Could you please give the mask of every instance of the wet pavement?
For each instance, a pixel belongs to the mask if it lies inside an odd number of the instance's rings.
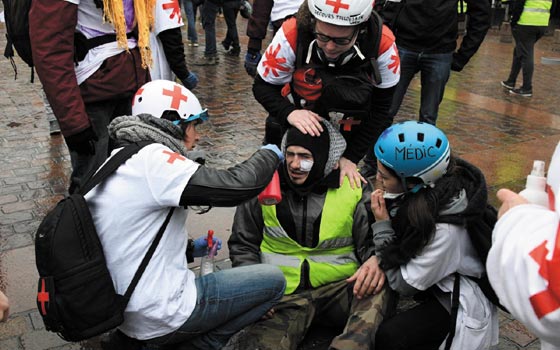
[[[0,350],[95,349],[100,347],[96,339],[79,344],[66,343],[55,334],[45,331],[35,305],[36,274],[33,243],[35,231],[44,214],[62,197],[67,187],[70,169],[68,152],[61,135],[50,136],[45,108],[38,79],[31,85],[29,68],[17,58],[19,77],[16,81],[9,60],[2,58],[0,64],[0,289],[6,292],[11,302],[11,315],[7,323],[0,324]],[[486,175],[493,203],[496,190],[503,187],[521,191],[534,159],[549,160],[555,145],[560,139],[560,65],[541,64],[541,59],[560,58],[560,35],[544,37],[536,46],[533,98],[514,97],[501,88],[499,82],[508,76],[513,44],[500,42],[501,34],[497,28],[492,28],[478,53],[461,73],[453,73],[447,87],[444,101],[441,105],[438,125],[448,134],[454,153],[480,167]],[[239,58],[226,55],[220,44],[225,34],[225,22],[219,17],[217,36],[220,60],[218,66],[190,67],[199,75],[201,82],[195,91],[201,102],[211,113],[210,121],[201,127],[202,137],[199,148],[207,151],[209,166],[227,167],[245,159],[259,147],[263,136],[265,111],[254,99],[251,90],[251,80],[243,68],[244,50]],[[501,334],[499,349],[540,349],[539,341],[510,315],[500,314]],[[230,232],[233,208],[214,209],[203,215],[191,215],[189,219],[190,231],[196,236],[212,228],[224,239]],[[414,79],[397,119],[416,119],[419,106],[419,79]],[[187,47],[187,60],[192,61],[204,53],[204,34],[199,26],[200,48]],[[245,18],[238,20],[243,48],[246,47]],[[5,47],[5,37],[0,35],[0,47]],[[227,247],[218,255],[227,258]],[[6,29],[0,23],[0,33]]]

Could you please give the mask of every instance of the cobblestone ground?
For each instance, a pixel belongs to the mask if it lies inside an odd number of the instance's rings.
[[[12,350],[99,349],[98,338],[79,344],[67,343],[45,330],[35,307],[36,273],[34,262],[33,237],[39,222],[47,210],[61,198],[67,187],[69,171],[69,157],[62,136],[49,136],[47,118],[39,81],[29,83],[30,70],[17,58],[18,74],[16,81],[10,63],[2,58],[0,67],[0,289],[6,291],[11,300],[11,315],[8,322],[0,325],[0,349]],[[550,159],[553,148],[560,138],[559,88],[560,66],[542,65],[539,57],[559,57],[559,38],[545,37],[537,46],[533,98],[516,98],[504,92],[498,83],[507,76],[511,57],[512,44],[501,42],[499,30],[492,29],[479,51],[462,73],[453,73],[441,106],[438,125],[448,133],[454,152],[477,165],[485,172],[492,193],[504,185],[517,191],[521,189],[534,159]],[[201,128],[203,136],[198,148],[208,151],[209,166],[226,167],[246,158],[259,147],[264,133],[265,110],[253,99],[251,88],[252,82],[243,69],[243,51],[240,57],[227,56],[221,50],[219,65],[207,67],[190,66],[199,75],[201,82],[195,92],[211,114],[211,121]],[[501,334],[499,349],[539,349],[539,341],[510,315],[500,314]],[[414,79],[397,119],[416,119],[419,106],[419,79]],[[204,54],[204,34],[199,27],[200,47],[186,49],[188,62]],[[218,19],[217,47],[225,35],[224,19]],[[246,45],[245,29],[246,20],[240,18],[238,22],[244,49]],[[215,217],[210,211],[205,220],[228,220],[230,217]],[[318,342],[308,344],[306,348],[321,348]],[[5,46],[5,37],[0,35],[0,47]],[[0,33],[5,31],[0,23]]]

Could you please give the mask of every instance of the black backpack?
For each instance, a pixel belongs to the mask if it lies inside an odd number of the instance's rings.
[[[86,182],[81,190],[63,199],[45,217],[37,230],[35,242],[36,264],[40,276],[38,284],[37,305],[47,330],[59,333],[62,338],[68,341],[79,341],[101,334],[118,326],[124,321],[123,314],[131,295],[156,248],[170,219],[173,212],[172,208],[137,270],[124,296],[116,293],[110,274],[107,268],[102,246],[96,231],[93,220],[84,196],[87,192],[109,176],[123,163],[142,148],[152,142],[141,142],[128,145],[114,156],[93,176]]]
[[[29,13],[31,6],[32,0],[2,0],[3,4],[6,29],[7,44],[4,52],[4,56],[9,59],[15,72],[15,76],[17,79],[17,68],[14,61],[14,49],[21,58],[31,69],[31,81],[33,82],[34,78],[33,63],[30,39],[29,34]]]

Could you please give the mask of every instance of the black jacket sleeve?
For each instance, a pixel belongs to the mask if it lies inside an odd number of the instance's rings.
[[[526,1],[527,0],[514,0],[511,4],[510,13],[511,19],[510,21],[512,26],[516,25],[523,11]]]
[[[264,220],[263,219],[261,207],[256,198],[255,198],[238,206],[234,217],[232,231],[231,235],[228,241],[228,246],[233,267],[247,265],[257,264],[261,263],[260,254],[260,246],[263,239]]]
[[[482,0],[466,0],[467,6],[467,13],[468,17],[466,34],[461,43],[461,45],[457,52],[454,53],[452,69],[456,71],[461,71],[462,69],[476,52],[483,41],[491,25],[491,7],[489,1]]]
[[[174,28],[163,31],[158,34],[158,38],[161,40],[165,56],[173,73],[181,80],[187,79],[189,72],[186,64],[184,50],[184,46],[180,27]]]
[[[372,185],[368,182],[362,189],[362,197],[355,209],[353,219],[352,234],[357,256],[362,264],[366,260],[375,255],[375,249],[373,241],[373,233],[371,225],[373,223],[374,219],[371,209],[371,201]]]
[[[237,165],[226,170],[220,170],[200,166],[190,179],[181,196],[180,202],[180,206],[198,205],[223,206],[235,206],[258,195],[266,186],[271,180],[274,172],[277,168],[280,162],[278,156],[271,150],[264,149],[258,151],[247,160]]]
[[[268,113],[276,118],[283,125],[287,125],[287,118],[290,113],[297,109],[290,101],[282,96],[281,91],[284,86],[270,84],[266,82],[257,74],[254,80],[253,87],[253,93],[257,101],[265,108]]]
[[[394,92],[396,87],[384,88],[383,89],[374,87],[373,97],[370,117],[360,128],[355,136],[347,140],[348,144],[343,156],[356,164],[362,159],[370,146],[374,144],[381,133],[392,124],[392,117],[389,116],[389,109],[391,105]]]

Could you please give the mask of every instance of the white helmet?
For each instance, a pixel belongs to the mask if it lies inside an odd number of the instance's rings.
[[[367,21],[370,17],[373,10],[375,0],[308,0],[308,6],[311,13],[317,20],[335,25],[344,26],[352,26],[360,24]]]
[[[132,114],[135,115],[146,113],[158,118],[163,118],[173,121],[176,125],[193,121],[198,120],[198,122],[206,121],[208,118],[207,110],[202,108],[198,99],[193,93],[183,86],[172,81],[166,80],[155,80],[145,84],[138,90],[133,98],[132,105]]]

